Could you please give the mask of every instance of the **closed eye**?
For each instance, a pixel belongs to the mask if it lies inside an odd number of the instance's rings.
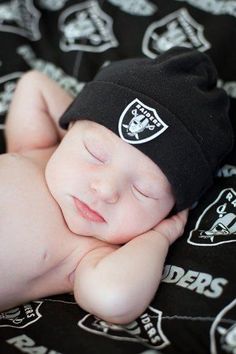
[[[96,160],[100,162],[104,163],[104,159],[103,161],[102,159],[99,155],[99,154],[96,153],[92,151],[90,151],[92,150],[88,148],[86,144],[84,144],[84,146],[86,150],[89,154],[91,156]]]
[[[142,195],[140,196],[151,199],[156,199],[151,196],[147,194],[146,194],[135,186],[134,184],[132,187],[133,190],[135,195],[138,194],[138,196]]]

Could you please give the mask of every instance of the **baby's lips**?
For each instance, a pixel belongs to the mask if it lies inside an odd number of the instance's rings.
[[[94,222],[102,223],[106,222],[104,218],[96,211],[92,209],[85,203],[79,200],[78,198],[74,197],[74,199],[75,205],[79,213],[84,219]]]

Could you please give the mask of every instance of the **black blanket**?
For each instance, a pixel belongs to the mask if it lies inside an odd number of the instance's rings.
[[[43,299],[26,304],[0,314],[0,353],[47,353],[56,354],[126,353],[201,354],[236,353],[236,278],[235,273],[236,223],[236,156],[234,149],[215,179],[214,185],[191,211],[184,235],[170,249],[163,273],[163,280],[153,301],[142,316],[126,327],[109,324],[80,309],[71,294]],[[219,72],[219,86],[224,87],[231,99],[230,117],[236,131],[236,0],[109,0],[105,1],[51,0],[0,0],[0,127],[3,134],[5,117],[17,81],[24,72],[30,69],[42,71],[55,80],[71,94],[77,95],[86,82],[92,79],[101,66],[118,59],[140,56],[154,58],[174,45],[182,45],[205,52],[211,56]],[[1,133],[1,153],[5,150],[4,139]]]

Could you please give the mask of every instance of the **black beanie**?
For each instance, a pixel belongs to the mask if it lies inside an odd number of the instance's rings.
[[[60,119],[60,126],[66,129],[71,121],[86,119],[96,122],[110,129],[124,140],[138,149],[148,156],[160,167],[172,186],[176,201],[176,210],[179,211],[192,205],[212,183],[215,172],[224,157],[232,149],[233,136],[228,114],[229,100],[224,90],[216,87],[217,75],[215,67],[208,56],[198,51],[181,47],[173,47],[155,59],[138,58],[118,61],[100,70],[93,80],[86,85],[78,96],[72,103]]]

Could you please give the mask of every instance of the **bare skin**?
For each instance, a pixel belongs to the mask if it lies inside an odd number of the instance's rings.
[[[18,83],[7,119],[6,127],[7,153],[0,156],[1,214],[0,282],[5,285],[0,287],[0,307],[1,311],[28,301],[55,294],[73,291],[77,302],[81,307],[107,321],[117,323],[127,323],[135,319],[144,311],[152,299],[159,285],[166,255],[169,247],[183,232],[187,217],[186,211],[164,220],[174,205],[174,199],[169,183],[156,165],[139,151],[125,143],[105,128],[84,121],[75,123],[67,134],[56,125],[59,118],[72,99],[57,85],[42,74],[35,72],[28,72]],[[89,141],[95,139],[100,156],[91,156]],[[105,148],[99,139],[103,134],[110,145]],[[159,187],[153,191],[150,187],[156,180]],[[119,156],[118,150],[126,157],[125,164]],[[80,211],[81,201],[87,205]],[[135,161],[135,169],[130,162]]]

